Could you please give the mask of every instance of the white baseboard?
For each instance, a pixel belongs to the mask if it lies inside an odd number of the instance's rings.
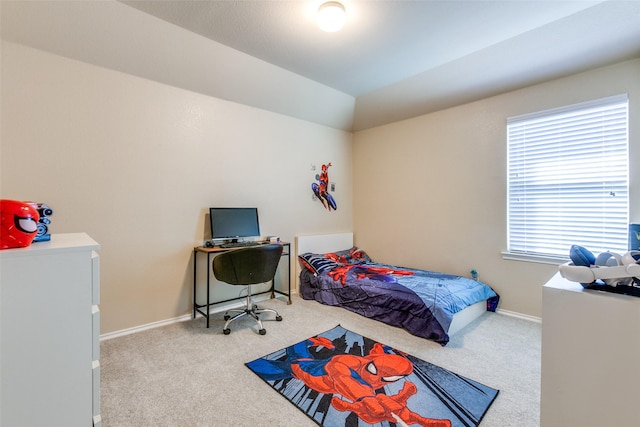
[[[100,341],[102,341],[127,335],[139,332],[164,326],[184,321],[190,320],[193,318],[192,314],[186,314],[181,316],[137,326],[100,335]],[[217,304],[214,306],[210,307],[209,313],[212,314],[223,312],[233,308],[241,307],[245,304],[244,300],[238,300],[238,301],[222,304]],[[256,303],[270,299],[270,295],[264,295],[262,296],[258,296],[253,298]],[[203,317],[199,314],[196,314],[196,318]]]
[[[182,316],[137,326],[100,335],[100,341],[102,341],[127,335],[159,327],[192,319],[192,314],[188,314]]]
[[[524,314],[507,310],[499,309],[495,310],[498,314],[502,314],[508,316],[514,317],[533,322],[540,323],[542,322],[542,318],[538,317]]]
[[[192,314],[186,314],[181,316],[173,318],[133,327],[100,335],[100,341],[102,341],[127,335],[184,321],[192,320]],[[501,309],[497,309],[496,313],[538,323],[541,323],[541,318],[520,313]],[[222,305],[217,305],[210,308],[210,314],[213,314],[221,312],[244,305],[243,300]],[[270,299],[267,295],[255,298],[256,302],[264,301]]]

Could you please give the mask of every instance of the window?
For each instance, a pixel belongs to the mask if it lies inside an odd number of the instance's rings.
[[[626,252],[628,244],[628,99],[626,94],[507,119],[508,163],[508,248],[509,254],[557,258],[568,257],[571,244],[578,244],[597,254],[605,251]]]

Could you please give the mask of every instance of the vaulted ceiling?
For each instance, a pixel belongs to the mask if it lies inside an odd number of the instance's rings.
[[[351,116],[340,123],[323,123],[348,130],[360,130],[449,107],[570,74],[640,56],[640,1],[480,0],[405,1],[399,0],[343,0],[348,22],[340,32],[324,33],[315,26],[315,12],[323,0],[290,1],[248,0],[243,1],[121,0],[110,18],[111,40],[121,45],[116,49],[122,53],[140,37],[127,24],[126,11],[138,13],[132,22],[140,22],[142,14],[167,26],[182,29],[334,90],[353,100]],[[65,31],[61,24],[46,20],[57,18],[52,3],[68,3],[58,18],[74,16],[65,23],[87,31],[96,25],[97,15],[83,14],[79,2],[34,2],[28,7],[3,0],[2,27],[3,38],[124,71],[132,69],[131,65],[114,63],[133,60],[128,54],[113,55],[107,64],[108,51],[99,59],[90,60],[101,52],[89,52],[91,46],[78,42],[79,35],[57,39],[55,35]],[[196,76],[191,76],[188,89],[199,91]],[[139,63],[133,74],[145,76]],[[174,42],[167,38],[159,41],[166,46]],[[209,51],[200,49],[199,55],[206,56]],[[254,104],[266,109],[263,100]],[[94,41],[93,47],[107,50]],[[239,99],[245,103],[252,104],[251,100]],[[229,99],[233,95],[218,95]]]

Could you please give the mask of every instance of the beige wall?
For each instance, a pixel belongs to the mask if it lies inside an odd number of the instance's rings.
[[[473,267],[479,271],[480,279],[493,286],[502,298],[501,309],[538,317],[541,316],[542,285],[558,270],[555,265],[503,260],[501,254],[506,248],[506,118],[512,116],[627,92],[630,100],[630,143],[631,221],[640,221],[640,188],[636,185],[640,172],[640,60],[635,60],[553,81],[453,108],[357,133],[354,137],[354,231],[357,244],[365,248],[374,259],[395,264],[425,268],[466,275]]]
[[[6,42],[2,42],[0,197],[44,201],[55,209],[51,228],[54,233],[85,231],[102,244],[102,334],[180,316],[191,311],[192,248],[205,238],[205,216],[208,206],[258,206],[263,234],[276,234],[291,242],[297,234],[354,230],[357,242],[379,261],[464,274],[473,268],[502,295],[502,309],[540,317],[541,313],[541,286],[556,270],[556,266],[503,260],[500,253],[506,249],[505,118],[511,116],[625,92],[629,94],[631,109],[631,221],[640,221],[640,188],[636,185],[640,164],[640,123],[633,111],[640,110],[640,60],[623,63],[351,135],[335,129],[184,90]],[[310,167],[331,161],[330,178],[336,185],[337,212],[328,212],[312,200],[310,190],[315,174]],[[239,172],[233,168],[238,163],[248,168]]]
[[[295,234],[346,231],[352,228],[352,150],[350,133],[184,90],[3,41],[2,46],[1,152],[0,197],[45,202],[54,209],[51,227],[53,233],[86,232],[101,244],[101,333],[106,333],[173,318],[190,312],[192,300],[192,247],[202,244],[205,233],[205,215],[209,206],[258,206],[263,235],[277,235],[293,243]],[[330,178],[336,185],[337,212],[328,212],[312,197],[310,186],[316,176],[310,167],[331,161]]]

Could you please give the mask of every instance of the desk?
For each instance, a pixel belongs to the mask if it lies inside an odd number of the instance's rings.
[[[232,248],[212,247],[199,246],[194,248],[193,253],[193,297],[194,301],[193,308],[193,318],[195,318],[198,312],[206,318],[206,327],[209,328],[210,308],[215,305],[241,299],[245,297],[238,297],[212,302],[210,298],[211,290],[211,257],[218,254],[229,251],[246,248],[248,246]],[[206,304],[197,304],[197,259],[199,253],[205,253],[207,257],[207,275]],[[287,257],[288,263],[288,268],[287,272],[288,280],[288,290],[286,293],[275,289],[275,280],[272,280],[270,289],[253,295],[253,296],[271,293],[271,298],[275,298],[275,292],[288,297],[287,305],[292,304],[291,295],[291,284],[290,275],[291,270],[290,243],[286,242],[280,242],[283,247],[282,257]],[[204,310],[201,308],[207,308]]]

